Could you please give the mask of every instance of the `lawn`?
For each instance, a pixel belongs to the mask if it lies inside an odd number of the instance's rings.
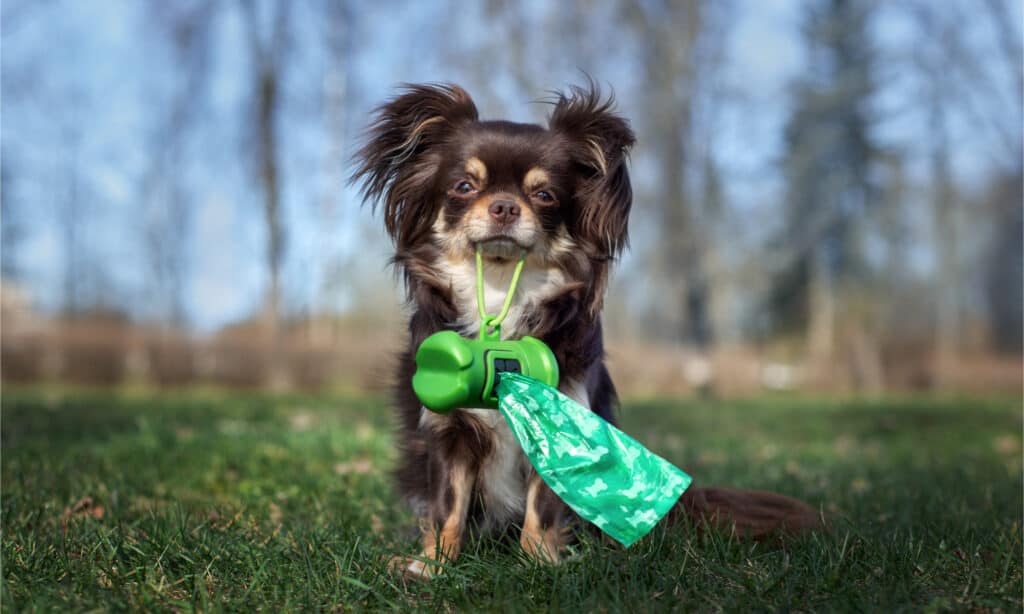
[[[444,575],[427,584],[406,585],[386,572],[387,555],[413,552],[414,522],[391,490],[387,472],[394,460],[386,402],[370,397],[265,396],[206,392],[163,395],[4,390],[2,405],[2,610],[184,610],[459,610],[518,611],[755,610],[852,611],[945,610],[1014,611],[1022,610],[1022,414],[1019,400],[891,400],[883,403],[779,399],[740,402],[679,400],[630,401],[621,415],[626,430],[704,483],[763,488],[795,495],[823,508],[832,519],[830,532],[756,543],[684,527],[660,528],[629,550],[587,539],[557,568],[531,564],[504,542],[476,541]]]

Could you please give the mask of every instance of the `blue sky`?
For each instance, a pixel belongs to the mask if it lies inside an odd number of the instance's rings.
[[[2,45],[4,86],[2,128],[6,164],[12,164],[15,181],[12,191],[28,231],[17,253],[23,281],[41,307],[54,308],[59,302],[64,254],[57,207],[67,190],[65,170],[73,155],[91,208],[79,231],[110,282],[103,286],[142,317],[148,313],[147,268],[140,264],[146,249],[138,231],[145,218],[138,187],[148,161],[146,143],[152,109],[168,104],[176,85],[167,48],[157,41],[146,4],[125,0],[99,2],[57,2],[37,7],[12,23],[5,18]],[[190,323],[204,332],[248,316],[259,304],[266,281],[258,196],[252,188],[252,175],[242,160],[245,149],[239,126],[239,103],[246,91],[246,59],[239,23],[230,15],[220,24],[209,106],[205,108],[202,134],[189,142],[190,161],[185,171],[195,193],[186,302]],[[759,213],[777,197],[780,186],[776,163],[782,152],[782,127],[789,111],[789,85],[803,68],[799,2],[746,0],[737,2],[729,34],[724,84],[740,94],[741,102],[723,110],[714,129],[715,147],[728,175],[729,203],[737,210]],[[326,185],[323,157],[326,147],[323,122],[285,120],[282,130],[288,132],[283,162],[288,247],[284,287],[292,304],[306,305],[319,300],[325,253],[345,257],[352,272],[390,282],[385,266],[387,243],[368,210],[359,208],[352,188]],[[347,113],[346,139],[350,149],[371,105],[388,96],[398,82],[461,80],[422,29],[431,22],[429,3],[384,3],[358,14],[354,43],[359,49],[349,78],[359,95]],[[878,100],[886,118],[877,127],[879,141],[903,147],[919,147],[925,126],[918,108],[919,86],[892,64],[881,66],[884,89]],[[997,160],[987,139],[954,120],[955,166],[965,182],[979,181]],[[303,45],[286,96],[307,96],[310,80],[321,79],[329,60],[316,45]],[[876,37],[886,49],[900,49],[908,41],[908,22],[890,8],[876,22]],[[576,67],[545,58],[540,51],[527,60],[547,67],[553,89],[580,79]],[[517,120],[538,120],[543,108],[509,94],[503,105]],[[618,89],[621,108],[628,116],[639,109],[628,87]],[[979,22],[968,29],[984,49],[992,30]],[[494,90],[501,95],[510,76],[496,73]],[[913,155],[911,172],[924,173],[924,156]],[[629,76],[610,69],[606,80],[629,82]],[[342,292],[332,302],[342,308],[353,299]],[[472,27],[481,23],[479,14],[460,17]],[[290,101],[298,106],[319,104],[316,97]],[[484,106],[483,115],[497,114]]]

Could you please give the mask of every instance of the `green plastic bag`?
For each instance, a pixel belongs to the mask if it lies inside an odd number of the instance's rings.
[[[513,373],[502,373],[498,387],[499,408],[528,458],[542,478],[563,501],[578,514],[627,547],[648,533],[671,508],[693,480],[689,476],[595,414],[550,386],[531,378]]]

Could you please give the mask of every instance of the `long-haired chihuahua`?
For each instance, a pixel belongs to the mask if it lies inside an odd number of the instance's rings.
[[[468,529],[499,534],[518,527],[521,546],[531,558],[555,563],[578,519],[532,469],[499,411],[467,408],[440,415],[424,409],[412,390],[414,355],[421,342],[436,331],[451,330],[473,337],[481,325],[476,299],[475,251],[482,250],[488,313],[499,311],[519,254],[526,252],[525,268],[501,333],[504,338],[537,337],[555,353],[561,374],[560,390],[614,425],[617,395],[604,361],[601,313],[611,265],[627,244],[632,194],[627,157],[636,140],[627,120],[614,111],[613,102],[592,85],[572,88],[555,99],[547,126],[499,121],[482,121],[470,96],[456,85],[410,85],[376,111],[353,178],[362,182],[365,199],[382,207],[386,229],[395,246],[394,264],[402,273],[411,310],[406,350],[400,356],[395,390],[401,451],[397,485],[421,521],[422,549],[417,557],[396,557],[392,565],[409,576],[425,578],[439,571],[436,563],[455,560]],[[818,513],[801,502],[771,493],[690,487],[669,518],[685,514],[699,521],[726,520],[749,534],[818,526]]]

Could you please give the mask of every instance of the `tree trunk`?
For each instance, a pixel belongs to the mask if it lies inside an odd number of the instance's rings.
[[[281,295],[280,272],[284,254],[284,231],[280,208],[281,200],[279,152],[277,124],[280,107],[279,89],[284,61],[287,27],[290,3],[280,2],[272,18],[271,33],[268,41],[263,40],[258,12],[253,2],[243,2],[242,7],[246,21],[250,50],[255,68],[255,135],[258,178],[263,197],[263,209],[267,241],[266,255],[269,281],[264,308],[264,321],[270,345],[270,386],[278,390],[288,384],[283,353],[285,349],[281,329]]]
[[[344,261],[347,257],[338,250],[336,229],[340,211],[339,196],[345,183],[346,106],[348,99],[348,63],[351,47],[349,31],[352,15],[347,3],[331,3],[326,7],[327,15],[324,33],[329,61],[324,80],[323,98],[328,147],[324,160],[324,183],[320,199],[320,211],[321,225],[318,231],[319,250],[322,269],[317,291],[317,297],[310,322],[310,336],[314,344],[335,344],[337,336],[337,318],[340,307],[340,292],[344,286]]]
[[[267,237],[267,263],[269,275],[269,285],[265,309],[266,324],[270,341],[271,361],[270,386],[275,389],[280,389],[287,383],[284,369],[282,336],[281,331],[281,299],[280,272],[283,255],[283,231],[280,216],[280,192],[277,154],[276,121],[278,98],[278,84],[276,70],[265,66],[260,73],[258,102],[258,145],[260,161],[260,174],[264,198],[264,214]]]
[[[931,149],[931,172],[934,191],[932,198],[938,263],[938,277],[939,281],[936,320],[934,378],[936,387],[942,388],[948,381],[958,362],[961,320],[960,305],[959,243],[957,229],[957,201],[949,163],[949,151],[945,125],[941,104],[940,94],[936,91],[933,96],[930,118],[930,132],[933,138]]]
[[[809,354],[814,362],[831,363],[835,346],[835,331],[836,309],[835,292],[833,276],[822,247],[819,247],[814,250],[810,260],[810,276],[808,294],[807,342]]]

